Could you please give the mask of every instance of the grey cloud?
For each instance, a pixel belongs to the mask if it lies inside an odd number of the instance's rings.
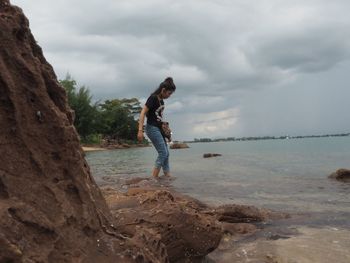
[[[339,62],[349,59],[350,43],[350,36],[345,32],[349,32],[350,28],[338,30],[336,28],[310,29],[305,32],[291,33],[288,34],[284,33],[281,35],[272,37],[265,40],[263,44],[254,51],[250,56],[260,67],[267,66],[280,68],[283,70],[291,70],[302,73],[323,71],[331,68]]]
[[[306,117],[294,125],[299,127],[308,125],[311,115],[315,116],[314,123],[319,123],[321,109],[310,109],[306,102],[299,112],[295,107],[298,97],[312,98],[312,94],[298,88],[309,75],[327,74],[343,66],[349,69],[349,34],[350,20],[347,13],[350,7],[350,1],[296,0],[292,1],[262,0],[206,0],[200,1],[138,0],[94,0],[88,1],[15,0],[11,2],[22,7],[29,18],[32,30],[47,58],[61,79],[68,72],[82,85],[88,86],[95,99],[104,99],[114,97],[147,97],[166,76],[172,76],[178,88],[173,97],[168,101],[170,118],[174,117],[174,125],[182,127],[181,136],[188,138],[195,137],[194,132],[184,126],[183,122],[190,121],[208,123],[207,115],[216,120],[221,119],[214,114],[229,109],[243,109],[230,124],[230,130],[224,130],[226,122],[218,122],[224,134],[236,136],[240,133],[253,133],[263,126],[266,132],[279,129],[279,118],[283,118],[283,114],[292,118],[304,112]],[[293,91],[299,93],[291,96],[295,100],[286,107],[276,102]],[[320,96],[326,96],[329,87],[319,88]],[[210,128],[201,134],[210,136]],[[337,78],[344,79],[348,76],[344,73]],[[315,79],[310,85],[320,86]]]
[[[219,121],[228,120],[232,119],[233,118],[237,116],[235,115],[230,116],[221,118],[219,118],[211,119],[203,121],[204,120],[193,122],[196,124],[211,123]]]

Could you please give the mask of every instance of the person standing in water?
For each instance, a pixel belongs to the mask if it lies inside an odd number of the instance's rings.
[[[144,138],[143,129],[145,116],[147,117],[146,134],[153,144],[158,154],[152,174],[154,178],[159,178],[159,173],[162,168],[165,176],[170,176],[169,157],[169,152],[167,144],[165,139],[162,134],[161,129],[163,118],[164,104],[164,100],[169,98],[175,91],[176,87],[171,77],[169,77],[164,80],[154,92],[150,95],[141,112],[139,120],[138,139],[141,142]]]

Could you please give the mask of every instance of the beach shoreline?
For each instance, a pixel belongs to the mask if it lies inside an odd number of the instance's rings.
[[[119,149],[141,148],[146,147],[150,147],[150,145],[146,144],[128,144],[125,143],[121,144],[112,144],[105,146],[104,146],[97,144],[82,144],[81,146],[84,152],[103,151]]]
[[[82,146],[82,148],[84,152],[98,151],[102,151],[109,150],[101,147],[87,146]]]

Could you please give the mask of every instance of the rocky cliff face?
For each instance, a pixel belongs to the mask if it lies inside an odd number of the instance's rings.
[[[9,1],[0,0],[0,151],[0,261],[55,262],[91,260],[95,257],[107,259],[112,252],[125,251],[117,241],[122,240],[114,231],[110,213],[100,191],[93,180],[79,144],[78,136],[73,125],[73,116],[68,106],[65,92],[58,82],[52,67],[45,59],[42,51],[31,34],[28,21],[20,8],[10,5]],[[100,247],[104,247],[102,254]]]

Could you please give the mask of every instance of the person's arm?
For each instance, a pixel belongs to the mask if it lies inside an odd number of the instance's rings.
[[[148,111],[149,110],[147,106],[145,105],[142,110],[140,114],[139,122],[138,133],[137,137],[140,142],[142,142],[144,137],[143,133],[143,129],[145,116]]]

